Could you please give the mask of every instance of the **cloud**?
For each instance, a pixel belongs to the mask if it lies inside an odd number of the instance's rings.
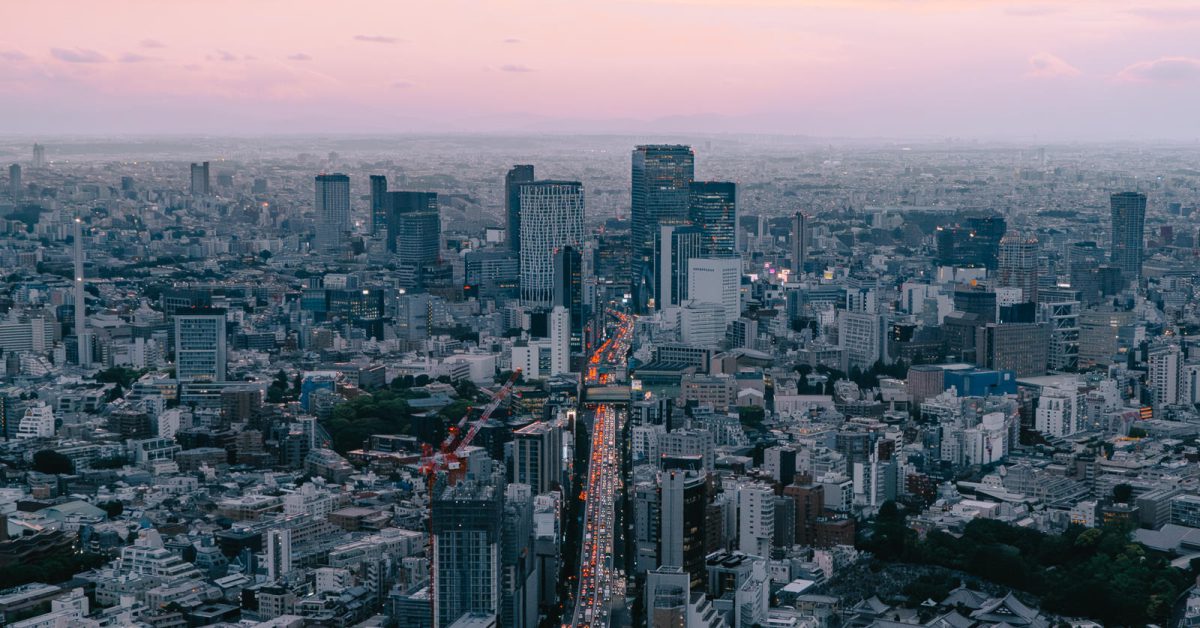
[[[1130,65],[1117,74],[1117,78],[1121,80],[1140,82],[1150,82],[1175,83],[1200,79],[1200,59],[1187,57],[1163,57],[1155,60],[1139,62]]]
[[[533,72],[533,69],[523,65],[517,64],[504,64],[500,69],[505,72],[516,73],[524,73]]]
[[[8,61],[24,61],[29,59],[29,56],[18,50],[6,50],[4,51],[0,51],[0,59]]]
[[[1080,70],[1059,57],[1047,52],[1040,52],[1031,56],[1028,61],[1029,68],[1025,76],[1036,78],[1054,78],[1075,76],[1080,74]]]
[[[305,53],[296,53],[287,56],[287,60],[300,61],[308,61],[313,60],[311,56]]]
[[[1004,9],[1004,14],[1015,17],[1039,17],[1049,15],[1060,12],[1059,7],[1047,6],[1040,6],[1034,5],[1032,6],[1015,6]]]
[[[517,44],[522,43],[522,40],[521,40],[517,38],[507,38],[503,40],[503,43],[508,44]]]
[[[67,49],[59,48],[51,48],[51,55],[58,60],[70,63],[102,63],[108,60],[104,55],[96,51],[82,48]]]
[[[222,50],[218,50],[215,56],[209,56],[208,59],[213,59],[224,62],[233,62],[238,60],[237,56],[229,52]]]
[[[152,57],[135,53],[125,53],[119,58],[119,62],[124,63],[140,63],[155,60],[155,57]]]
[[[1152,21],[1170,23],[1175,23],[1185,21],[1189,21],[1200,20],[1200,8],[1196,7],[1140,7],[1125,11],[1129,14],[1134,15]]]
[[[394,37],[381,35],[363,35],[355,35],[353,39],[356,41],[372,43],[393,44],[398,43],[400,40]]]
[[[147,38],[140,41],[139,44],[141,47],[151,49],[158,49],[167,47],[163,43],[155,39]]]
[[[414,82],[401,80],[402,81],[396,81],[391,84],[391,87],[397,89],[407,89],[415,86]]]

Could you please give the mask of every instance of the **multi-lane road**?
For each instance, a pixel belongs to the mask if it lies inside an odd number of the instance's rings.
[[[578,583],[571,626],[594,627],[608,627],[615,588],[621,589],[613,562],[614,539],[617,523],[616,507],[619,502],[621,463],[618,439],[624,418],[624,411],[612,405],[603,404],[595,407],[588,474],[585,491],[584,529]],[[617,314],[619,322],[614,334],[599,347],[590,362],[589,383],[612,383],[596,373],[598,366],[623,366],[632,336],[632,318],[624,314]]]

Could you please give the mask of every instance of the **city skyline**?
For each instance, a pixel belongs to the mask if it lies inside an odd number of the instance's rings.
[[[797,134],[818,137],[965,137],[1071,139],[1183,139],[1197,135],[1187,107],[1200,92],[1200,59],[1191,40],[1200,11],[1189,3],[1159,0],[1138,4],[1001,1],[980,3],[771,0],[752,2],[646,0],[614,3],[585,2],[566,5],[532,0],[506,3],[439,3],[436,8],[362,2],[331,18],[322,7],[300,3],[211,4],[191,2],[71,5],[73,20],[54,19],[66,7],[61,1],[10,6],[9,23],[29,24],[0,38],[0,84],[10,96],[0,107],[0,134],[217,133],[221,134],[454,132],[551,133],[692,132]],[[416,23],[420,29],[384,26]],[[289,28],[273,27],[284,16]]]

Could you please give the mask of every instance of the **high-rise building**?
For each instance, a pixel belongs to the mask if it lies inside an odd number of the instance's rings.
[[[528,484],[534,494],[544,494],[559,487],[562,464],[562,455],[561,430],[554,424],[538,421],[513,432],[513,483]]]
[[[32,163],[34,168],[37,169],[44,167],[45,163],[45,147],[38,143],[33,144],[33,159]]]
[[[844,370],[856,367],[863,370],[871,369],[877,361],[887,361],[888,357],[886,348],[887,334],[887,316],[871,312],[854,312],[842,310],[838,317],[838,340],[843,350]]]
[[[87,330],[86,307],[86,299],[84,271],[85,266],[82,230],[82,219],[77,217],[74,221],[73,243],[74,279],[74,307],[75,331],[77,342],[77,360],[79,365],[85,368],[92,363],[91,337]]]
[[[1148,352],[1148,382],[1151,392],[1155,409],[1178,403],[1180,395],[1180,378],[1182,357],[1179,345],[1175,344],[1160,344],[1150,348]]]
[[[706,182],[692,182],[689,187],[689,210],[691,222],[702,230],[702,254],[706,257],[734,257],[739,255],[737,248],[737,194],[736,183],[707,181]]]
[[[23,185],[22,178],[22,170],[20,165],[15,163],[9,166],[9,195],[14,200],[21,198]]]
[[[799,211],[792,216],[791,225],[790,243],[791,249],[791,268],[793,275],[798,276],[804,272],[804,265],[808,260],[812,243],[811,224],[811,217],[806,213]]]
[[[737,493],[738,499],[739,549],[746,554],[763,557],[769,556],[774,534],[774,489],[766,484],[754,483],[738,487]]]
[[[350,184],[349,176],[342,174],[322,174],[315,177],[316,249],[323,252],[341,251],[345,247],[351,227]]]
[[[201,163],[192,163],[190,166],[190,191],[193,196],[205,196],[210,194],[210,183],[209,162],[206,161]]]
[[[571,341],[572,335],[570,319],[570,314],[567,308],[560,306],[554,306],[549,313],[548,320],[550,343],[550,375],[559,375],[572,372],[571,361]]]
[[[520,188],[521,184],[534,182],[535,178],[534,165],[515,165],[506,173],[505,182],[505,212],[507,220],[506,240],[511,250],[520,251],[521,214],[520,207]]]
[[[500,612],[501,592],[501,578],[500,549],[502,533],[503,497],[494,486],[478,484],[472,481],[463,481],[440,490],[433,499],[431,509],[434,574],[434,628],[447,627],[468,611],[496,615]]]
[[[216,382],[223,382],[226,378],[227,351],[226,346],[226,311],[218,308],[192,308],[185,310],[179,310],[175,315],[175,344],[176,378],[181,382],[200,380]]]
[[[659,227],[654,258],[654,276],[659,278],[655,300],[659,308],[680,305],[688,300],[688,260],[703,257],[702,248],[702,230],[690,224],[664,224]]]
[[[1038,239],[1032,235],[1028,236],[1013,233],[1005,235],[1000,242],[998,258],[999,272],[997,286],[1018,288],[1022,290],[1021,303],[1037,302],[1038,274]]]
[[[1110,196],[1112,230],[1111,237],[1111,260],[1114,266],[1120,269],[1127,281],[1139,282],[1141,278],[1144,234],[1144,223],[1146,208],[1146,195],[1134,192],[1122,192]]]
[[[1048,326],[1043,323],[1028,323],[1000,324],[991,323],[976,328],[976,365],[995,370],[1012,370],[1020,377],[1040,376],[1045,374],[1048,361]]]
[[[397,253],[401,257],[400,264],[417,265],[436,261],[440,250],[440,218],[438,197],[436,192],[393,191],[386,194],[385,209],[386,215],[387,250]],[[436,233],[428,232],[436,221]]]
[[[371,175],[369,179],[370,193],[371,225],[371,234],[376,236],[386,234],[388,220],[387,203],[387,178],[383,175]]]
[[[1006,222],[1002,216],[992,213],[972,213],[961,216],[960,224],[938,227],[936,233],[937,255],[937,264],[947,266],[980,267],[992,270],[997,269],[999,244],[1007,229]]]
[[[528,305],[550,305],[554,297],[554,279],[553,256],[556,250],[566,246],[579,247],[583,239],[584,192],[582,183],[569,181],[538,181],[520,185],[520,279],[521,300]]]
[[[693,258],[688,260],[688,298],[689,302],[712,303],[721,305],[724,311],[726,325],[741,316],[740,290],[741,274],[741,258]]]
[[[689,201],[690,185],[694,179],[694,152],[687,145],[643,145],[635,148],[632,154],[631,218],[632,222],[632,256],[631,265],[634,308],[645,312],[657,292],[653,269],[654,238],[662,221],[679,223],[689,217]]]
[[[268,529],[264,540],[268,580],[274,581],[286,577],[292,569],[292,530],[285,527]]]
[[[702,587],[705,580],[705,518],[707,498],[707,484],[703,475],[691,471],[672,470],[662,472],[660,479],[660,545],[658,554],[660,566],[680,567],[689,574],[692,588]]]
[[[555,251],[553,257],[553,265],[554,281],[552,305],[564,308],[568,314],[570,339],[569,350],[572,356],[571,369],[573,371],[580,367],[575,357],[582,358],[583,349],[584,326],[587,315],[584,304],[583,259],[579,248],[572,246],[564,246]]]

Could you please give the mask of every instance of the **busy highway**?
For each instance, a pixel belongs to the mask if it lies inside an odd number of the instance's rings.
[[[614,537],[616,530],[616,506],[619,501],[621,462],[617,439],[625,412],[612,404],[595,405],[588,475],[585,490],[584,531],[577,588],[571,626],[608,627],[615,586],[620,589],[613,561]],[[615,333],[600,346],[591,358],[588,378],[591,383],[610,384],[609,373],[596,374],[599,366],[623,366],[632,336],[632,317],[618,312]]]

